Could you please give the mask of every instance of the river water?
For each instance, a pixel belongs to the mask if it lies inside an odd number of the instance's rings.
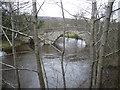
[[[65,42],[66,49],[65,47],[64,65],[65,73],[67,88],[83,88],[88,87],[88,83],[90,64],[89,55],[89,51],[86,47],[86,45],[85,41],[78,40],[71,38],[65,38]],[[43,62],[47,78],[49,88],[62,88],[63,86],[62,76],[61,69],[61,55],[56,49],[49,45],[43,45],[45,46],[41,46],[40,49],[41,54],[40,55],[41,59]],[[19,68],[27,68],[36,70],[36,64],[35,55],[33,50],[29,49],[29,50],[17,52],[17,64]],[[37,75],[37,73],[35,72],[23,70],[20,70],[19,73],[21,85],[21,88],[40,88],[39,83]],[[16,87],[16,78],[13,70],[8,70],[10,71],[3,71],[3,73],[2,75],[4,80],[9,83],[14,87]],[[12,65],[13,65],[13,59],[11,53],[10,55],[6,55],[2,56],[2,62]],[[61,38],[57,41],[56,42],[56,46],[60,49],[62,49],[62,38]],[[23,46],[25,49],[26,45],[24,45],[20,47],[22,48]],[[9,67],[4,66],[3,65],[3,69]],[[46,86],[47,88],[47,83]],[[46,82],[46,79],[45,80]]]

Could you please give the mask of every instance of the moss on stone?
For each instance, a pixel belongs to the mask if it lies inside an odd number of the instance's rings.
[[[83,40],[81,37],[74,33],[65,33],[65,35],[64,36],[69,38],[73,38]]]

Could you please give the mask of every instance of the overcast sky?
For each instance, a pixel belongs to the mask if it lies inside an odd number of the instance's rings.
[[[87,8],[89,12],[90,10],[90,4],[85,1],[87,0],[63,0],[63,5],[64,9],[65,9],[69,12],[74,15],[77,13],[79,13],[85,11]],[[40,15],[52,16],[57,17],[61,17],[62,16],[61,12],[61,8],[57,5],[60,5],[60,0],[48,0],[48,2],[44,5],[42,9],[44,11],[41,11]],[[66,11],[65,13],[65,17],[69,18],[73,16],[69,15]],[[55,3],[58,2],[57,4]]]
[[[64,9],[65,9],[69,12],[74,15],[78,13],[80,13],[81,15],[82,11],[85,15],[85,17],[89,17],[90,19],[91,7],[91,0],[61,0],[63,1],[63,5]],[[58,17],[62,17],[61,10],[61,8],[57,5],[60,5],[60,0],[46,0],[45,4],[42,6],[42,10],[39,10],[41,11],[37,14],[40,16],[45,16]],[[108,0],[97,0],[98,6],[99,8],[99,5],[106,3]],[[37,0],[37,8],[39,8],[39,7],[43,2],[45,0]],[[65,17],[68,18],[74,18],[66,12],[65,13]],[[116,8],[118,7],[118,1],[120,1],[120,0],[115,0],[116,2],[117,3],[113,6]],[[26,8],[27,13],[28,12],[31,12],[32,8],[32,7],[30,8]],[[27,1],[33,1],[31,0],[24,0],[24,2]],[[103,10],[102,8],[100,12],[103,12]],[[18,1],[23,2],[23,0],[20,0]]]

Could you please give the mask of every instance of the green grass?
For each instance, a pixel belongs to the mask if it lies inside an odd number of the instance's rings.
[[[64,36],[69,38],[73,38],[83,40],[83,39],[76,34],[74,33],[65,33],[65,35]]]

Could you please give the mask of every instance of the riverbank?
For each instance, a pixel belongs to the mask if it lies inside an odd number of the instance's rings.
[[[7,52],[11,52],[12,51],[12,47],[9,43],[9,42],[4,40],[3,42],[3,39],[1,43],[0,41],[0,49],[1,47],[2,51]],[[15,48],[18,48],[22,45],[27,43],[19,40],[15,40]]]

